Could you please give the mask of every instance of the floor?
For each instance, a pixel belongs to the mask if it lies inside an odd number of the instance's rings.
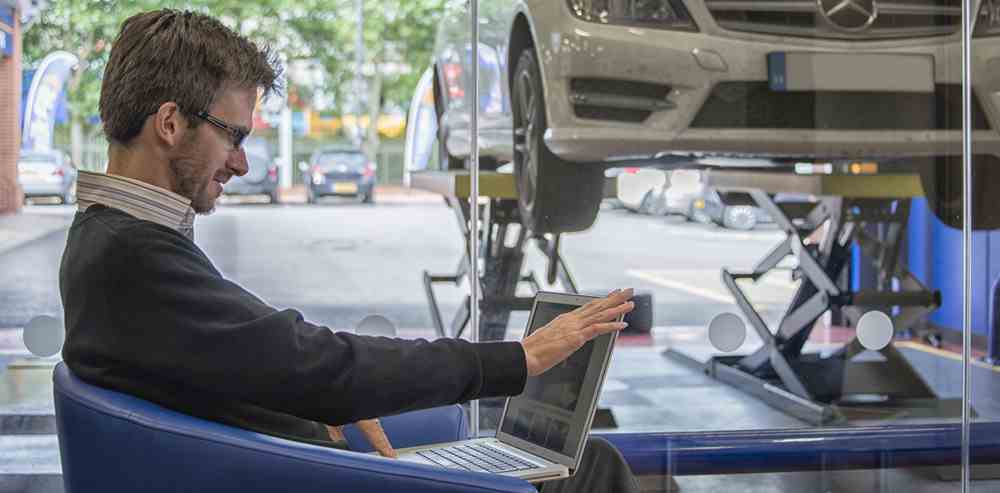
[[[713,379],[689,365],[662,354],[669,346],[703,359],[714,352],[699,327],[658,327],[649,335],[623,336],[616,348],[599,406],[610,409],[619,427],[600,432],[751,430],[802,427],[806,424],[736,389]],[[0,376],[0,457],[0,491],[49,492],[61,491],[59,462],[51,399],[51,369],[57,360],[32,358],[11,348],[9,339],[5,350],[0,346],[0,357],[8,368]],[[956,470],[928,468],[854,471],[829,471],[717,476],[679,476],[672,482],[666,477],[641,477],[644,491],[718,492],[723,491],[756,492],[958,492],[960,488],[958,481],[943,479],[955,474]],[[902,350],[930,384],[946,397],[960,391],[955,377],[962,363],[924,349],[904,345]],[[980,366],[974,370],[973,379],[978,413],[981,418],[1000,418],[995,390],[1000,380],[992,369]],[[1000,491],[1000,481],[975,481],[972,492]],[[824,342],[821,332],[811,349],[828,350],[836,346],[836,342]],[[401,337],[427,337],[423,332],[403,330]],[[760,342],[751,337],[740,351],[748,351]]]

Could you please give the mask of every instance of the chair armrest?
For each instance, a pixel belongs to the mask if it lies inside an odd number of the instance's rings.
[[[459,405],[451,405],[400,414],[379,419],[393,447],[398,449],[430,444],[452,442],[466,439],[468,435],[468,426],[463,408]],[[354,425],[348,425],[343,428],[345,437],[351,450],[359,452],[370,452],[374,450]]]

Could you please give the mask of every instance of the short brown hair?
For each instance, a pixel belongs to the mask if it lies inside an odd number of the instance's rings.
[[[210,106],[218,92],[226,85],[263,89],[265,95],[280,89],[278,84],[281,68],[276,56],[268,47],[255,44],[209,16],[193,12],[166,9],[134,15],[125,21],[113,45],[102,83],[99,106],[105,134],[111,143],[126,144],[140,133],[146,119],[164,103],[174,101],[193,127],[201,123],[194,115]]]

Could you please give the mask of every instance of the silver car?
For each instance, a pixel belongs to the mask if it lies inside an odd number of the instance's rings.
[[[494,0],[479,3],[479,142],[483,168],[513,161],[519,190],[522,217],[535,232],[582,231],[594,222],[601,198],[603,170],[609,166],[736,167],[792,170],[796,162],[826,161],[847,165],[851,160],[878,161],[883,169],[919,169],[934,206],[954,201],[936,167],[961,168],[961,4],[954,0],[795,0],[771,2],[744,0]],[[434,56],[435,92],[443,160],[450,167],[463,166],[470,153],[471,44],[468,32],[468,1],[450,0],[437,37]],[[1000,79],[988,73],[991,63],[972,63],[975,98],[971,110],[976,153],[990,157],[995,168],[1000,149]],[[976,57],[986,61],[1000,56],[1000,18],[987,8],[992,2],[983,2],[974,37]],[[936,187],[946,196],[937,202]]]
[[[263,138],[250,137],[244,145],[248,166],[248,172],[243,176],[234,176],[225,184],[224,191],[225,195],[263,195],[267,197],[270,203],[279,203],[278,186],[278,168],[273,158],[268,145]]]
[[[18,181],[26,198],[43,197],[55,197],[65,204],[72,204],[76,202],[77,176],[77,170],[67,155],[61,151],[22,151],[18,160]]]

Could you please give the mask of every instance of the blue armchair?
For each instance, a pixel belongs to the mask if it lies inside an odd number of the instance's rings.
[[[99,491],[103,493],[203,491],[243,493],[268,492],[324,493],[377,491],[438,492],[536,492],[529,483],[516,479],[480,473],[454,471],[289,441],[181,414],[132,396],[90,385],[76,378],[61,362],[54,371],[55,407],[65,489],[67,493]],[[465,418],[459,406],[447,406],[382,419],[383,425],[394,445],[398,448],[465,438]],[[353,447],[363,442],[356,430],[347,430],[345,434]]]

